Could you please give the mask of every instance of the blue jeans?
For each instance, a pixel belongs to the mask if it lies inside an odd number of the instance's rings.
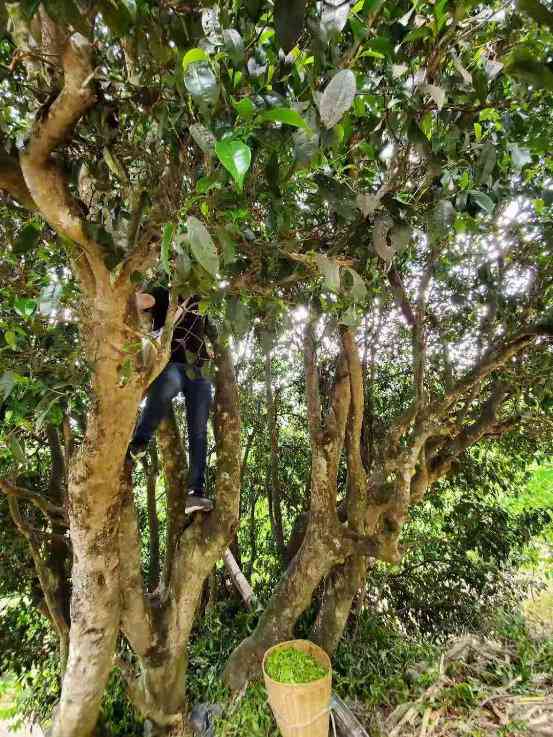
[[[138,445],[145,445],[150,441],[158,426],[169,414],[172,401],[180,392],[184,394],[186,406],[189,453],[189,469],[188,488],[203,494],[207,456],[207,426],[212,398],[212,386],[210,381],[203,377],[191,379],[186,374],[187,366],[182,363],[170,362],[151,385],[146,396],[146,401],[135,430],[132,443]]]

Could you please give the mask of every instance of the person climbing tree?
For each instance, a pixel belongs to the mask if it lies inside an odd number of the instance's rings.
[[[188,492],[186,506],[186,514],[198,511],[208,512],[213,509],[213,502],[205,496],[205,474],[207,458],[207,425],[212,399],[212,385],[203,370],[211,358],[206,343],[207,317],[199,313],[199,296],[192,296],[180,304],[176,314],[171,346],[171,357],[168,364],[149,388],[144,406],[140,414],[129,449],[130,458],[136,459],[143,456],[151,439],[159,425],[168,415],[172,401],[180,392],[185,396],[188,437],[189,460]],[[169,308],[169,290],[162,286],[137,294],[137,309],[151,314],[154,332],[163,329]]]

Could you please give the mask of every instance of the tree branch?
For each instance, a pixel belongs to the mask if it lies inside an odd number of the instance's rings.
[[[22,517],[19,507],[18,499],[15,495],[8,498],[9,509],[13,522],[20,533],[27,541],[32,556],[36,571],[49,613],[59,638],[61,663],[64,670],[67,658],[69,641],[69,624],[66,619],[64,609],[56,595],[60,582],[54,572],[49,567],[41,555],[32,530]]]
[[[37,205],[31,195],[24,178],[18,159],[4,153],[0,153],[0,189],[6,192],[23,207],[29,210],[33,211],[37,209]]]
[[[321,406],[318,369],[316,363],[316,356],[314,330],[314,317],[311,315],[306,322],[304,334],[304,360],[306,383],[306,397],[308,424],[312,445],[317,442],[321,435]]]
[[[388,281],[389,281],[396,306],[400,309],[406,321],[411,328],[414,328],[416,324],[416,319],[400,275],[394,265],[388,270]]]
[[[14,484],[6,479],[0,479],[0,490],[9,497],[14,497],[22,499],[33,504],[51,521],[57,525],[68,526],[63,508],[50,502],[38,493],[24,488]]]
[[[106,272],[98,245],[87,235],[85,222],[77,202],[71,194],[65,177],[52,157],[53,151],[70,136],[77,122],[97,100],[91,83],[93,78],[92,55],[92,46],[84,36],[77,33],[69,38],[63,54],[64,87],[47,112],[36,120],[26,148],[20,158],[22,173],[31,196],[43,216],[57,232],[81,246],[93,272],[97,276]]]
[[[120,564],[121,628],[136,653],[143,657],[153,654],[157,644],[156,631],[150,608],[145,598],[141,564],[140,541],[132,485],[132,465],[126,461],[121,476],[121,493],[122,499],[119,530]]]

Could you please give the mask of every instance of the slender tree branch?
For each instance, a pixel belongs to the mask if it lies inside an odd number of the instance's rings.
[[[18,498],[14,495],[8,497],[8,505],[13,522],[20,533],[27,541],[33,560],[35,568],[50,616],[59,637],[60,653],[63,670],[65,666],[68,654],[69,636],[69,624],[66,618],[64,608],[56,594],[60,586],[60,582],[57,576],[40,554],[40,550],[35,538],[35,533],[24,520],[19,508]]]
[[[397,306],[402,313],[406,321],[411,328],[414,328],[416,324],[416,319],[414,313],[400,275],[396,268],[392,265],[388,272],[388,280],[390,284],[393,296]]]
[[[140,549],[140,540],[132,487],[132,465],[126,462],[121,474],[121,491],[122,499],[119,530],[120,564],[121,628],[136,653],[143,657],[155,654],[158,641],[151,610],[146,600],[142,572]]]
[[[308,425],[310,433],[312,445],[320,439],[322,430],[321,423],[321,405],[318,370],[316,364],[315,336],[314,335],[314,319],[311,315],[306,322],[304,334],[304,357],[306,384],[306,396]]]
[[[37,206],[26,184],[18,159],[0,152],[0,189],[6,192],[23,207],[32,211],[36,210]]]
[[[11,482],[5,479],[0,479],[0,490],[9,497],[14,497],[22,499],[31,503],[37,507],[46,517],[57,525],[65,526],[67,524],[65,518],[65,513],[62,507],[52,503],[36,492],[26,489]]]
[[[149,455],[149,461],[143,461],[146,475],[147,495],[148,527],[149,535],[148,541],[149,549],[149,566],[148,587],[150,591],[155,590],[159,584],[160,576],[160,548],[159,521],[157,512],[156,491],[157,478],[159,473],[159,463],[156,446],[153,443]]]

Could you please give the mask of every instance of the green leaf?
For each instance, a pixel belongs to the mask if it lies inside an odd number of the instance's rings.
[[[19,378],[20,378],[18,374],[12,371],[6,371],[0,378],[0,395],[3,401],[7,400],[16,384]]]
[[[17,341],[16,334],[12,331],[6,331],[4,334],[4,338],[5,342],[10,348],[15,349],[17,346]]]
[[[214,189],[218,189],[222,188],[222,184],[219,180],[214,177],[208,176],[204,176],[197,180],[196,185],[196,192],[200,194],[205,194]]]
[[[219,257],[213,240],[207,229],[202,222],[193,216],[189,216],[187,220],[187,236],[191,249],[193,255],[200,264],[211,276],[215,277],[219,269]]]
[[[487,182],[492,173],[496,163],[496,150],[493,144],[490,143],[483,146],[481,154],[478,163],[478,175],[476,179],[476,184],[480,185]]]
[[[209,64],[204,61],[200,61],[189,64],[184,73],[184,83],[188,91],[196,103],[202,106],[206,106],[215,104],[219,97],[219,86],[216,78]]]
[[[256,107],[250,98],[245,97],[237,101],[236,102],[233,98],[232,102],[233,106],[240,116],[246,119],[252,117],[256,111]]]
[[[425,136],[429,141],[431,138],[434,125],[434,118],[432,112],[428,111],[423,117],[420,122],[419,127]]]
[[[480,191],[473,190],[469,190],[469,194],[474,201],[478,204],[481,209],[488,213],[493,213],[495,206],[495,204],[491,198],[486,194]]]
[[[348,69],[344,69],[335,74],[327,86],[323,93],[319,104],[319,108],[321,119],[326,128],[331,128],[338,123],[343,116],[351,107],[355,98],[356,88],[356,83],[355,76],[352,71]]]
[[[264,111],[258,116],[258,120],[263,121],[268,121],[279,122],[299,128],[308,129],[306,121],[293,109],[284,107],[277,107]]]
[[[240,191],[243,189],[244,179],[251,163],[251,149],[243,141],[236,139],[224,139],[217,142],[215,149],[216,155],[235,181]]]
[[[347,274],[351,280],[351,285],[349,289],[349,293],[356,302],[361,302],[367,297],[367,288],[363,279],[354,269],[348,267],[345,270],[345,274]]]
[[[236,249],[236,243],[230,234],[224,226],[218,225],[216,228],[217,236],[221,247],[223,263],[225,266],[233,263],[237,260]]]
[[[528,164],[532,163],[532,157],[529,149],[520,147],[516,144],[509,144],[509,148],[513,164],[513,166],[516,170],[520,170]]]
[[[19,4],[21,8],[23,14],[29,21],[35,15],[41,3],[41,0],[20,0]]]
[[[193,124],[188,128],[193,139],[204,153],[211,155],[213,155],[215,151],[216,138],[213,133],[202,124]]]
[[[41,400],[35,409],[37,415],[35,424],[37,429],[40,429],[46,420],[51,409],[58,403],[59,398],[56,394],[53,398],[51,395],[47,395]]]
[[[31,317],[36,309],[37,305],[37,301],[33,299],[23,298],[17,298],[14,303],[14,308],[17,314],[25,318]]]
[[[44,0],[44,4],[49,16],[60,25],[71,26],[76,30],[86,35],[90,30],[89,26],[76,3],[72,0]]]
[[[306,5],[307,0],[275,0],[274,9],[274,20],[277,39],[284,52],[287,53],[294,47],[304,28],[304,21]]]
[[[549,69],[547,65],[537,60],[531,50],[525,47],[518,47],[511,54],[506,65],[505,70],[508,74],[518,79],[522,80],[539,89],[546,89],[553,92],[553,72]]]
[[[361,56],[372,56],[376,58],[389,58],[393,56],[394,52],[394,46],[392,40],[387,36],[377,36],[366,43],[365,46],[366,50],[362,52]]]
[[[547,8],[537,0],[518,0],[517,5],[519,10],[525,13],[538,23],[543,25],[547,25],[553,31],[553,12]]]
[[[26,224],[21,230],[18,235],[13,248],[14,255],[23,255],[25,254],[34,248],[40,236],[42,228],[35,224]]]
[[[24,445],[20,441],[14,434],[10,434],[7,439],[8,445],[13,456],[18,465],[26,466],[26,459]]]
[[[182,60],[182,65],[183,73],[185,72],[190,64],[201,61],[208,61],[209,58],[205,50],[198,48],[192,48],[185,54]]]
[[[110,29],[114,36],[119,37],[126,35],[129,31],[133,24],[133,17],[127,4],[121,0],[98,0],[97,6],[101,13],[106,24]]]
[[[171,250],[175,228],[174,224],[168,222],[164,227],[161,248],[161,264],[163,269],[168,275],[171,273],[170,260]]]
[[[237,30],[231,28],[223,30],[224,47],[226,51],[235,65],[239,65],[243,62],[245,53],[244,44],[243,40],[240,34]]]
[[[340,288],[340,272],[338,264],[334,261],[322,254],[315,254],[315,260],[320,271],[324,279],[325,286],[329,291],[338,292]]]

